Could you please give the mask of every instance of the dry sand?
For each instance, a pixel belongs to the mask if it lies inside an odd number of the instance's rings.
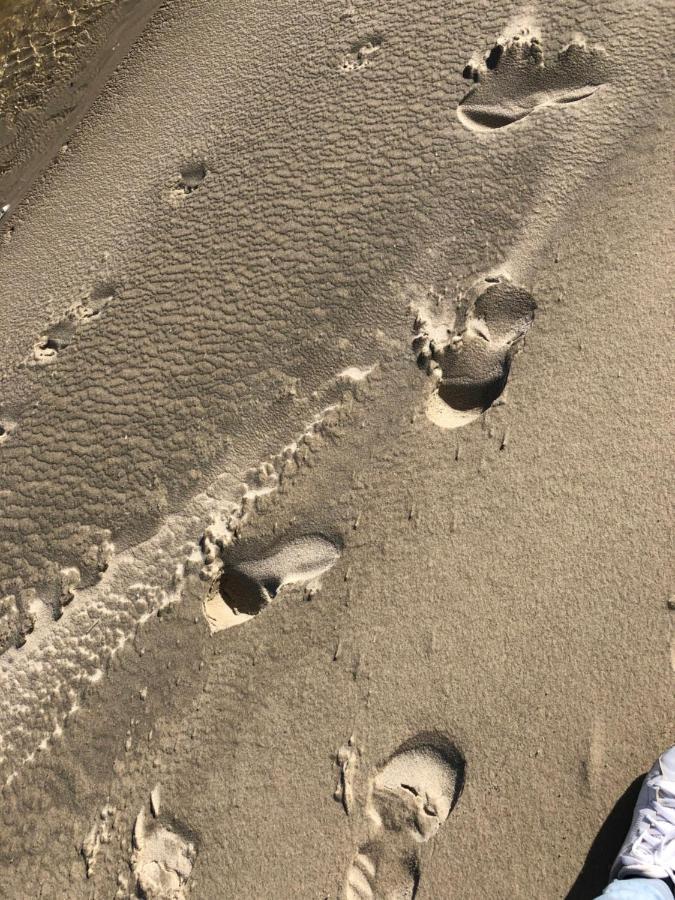
[[[673,105],[667,70],[673,39],[672,16],[664,3],[547,2],[531,9],[501,2],[246,2],[179,0],[168,4],[97,4],[90,30],[78,20],[63,39],[70,52],[35,94],[29,116],[11,104],[43,76],[35,65],[3,83],[4,201],[13,205],[0,226],[0,292],[3,315],[0,560],[0,878],[7,898],[418,898],[592,898],[600,890],[630,815],[630,784],[673,739],[673,662],[670,548],[670,327]],[[72,78],[80,87],[66,114],[54,99]]]

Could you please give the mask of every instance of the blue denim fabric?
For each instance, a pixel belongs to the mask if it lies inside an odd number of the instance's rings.
[[[637,878],[612,881],[602,894],[602,900],[673,900],[673,894],[665,882],[661,880]]]

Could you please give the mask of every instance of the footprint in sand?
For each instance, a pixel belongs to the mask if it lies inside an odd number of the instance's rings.
[[[335,543],[320,535],[310,534],[283,543],[265,557],[226,560],[223,571],[213,586],[204,604],[204,613],[212,633],[244,623],[263,611],[286,585],[303,584],[310,588],[318,586],[318,579],[335,564],[341,552]]]
[[[207,175],[207,169],[203,162],[193,161],[184,166],[180,171],[179,188],[183,193],[187,194],[191,193],[199,187]]]
[[[456,111],[461,123],[470,130],[485,132],[509,126],[523,119],[541,107],[570,104],[587,98],[606,82],[607,57],[600,49],[588,47],[581,42],[571,44],[558,53],[556,59],[550,65],[545,65],[543,51],[539,39],[523,28],[519,33],[495,45],[482,65],[467,64],[463,76],[477,83],[462,100]]]
[[[0,444],[6,442],[15,430],[17,426],[16,422],[4,418],[0,418]]]
[[[149,815],[146,807],[142,808],[136,819],[133,834],[133,850],[131,866],[136,882],[136,895],[151,900],[185,900],[189,881],[197,854],[196,842],[191,833],[174,821],[160,817],[159,791],[156,787],[150,796]]]
[[[427,404],[426,414],[434,424],[447,429],[460,427],[473,421],[494,403],[506,386],[513,357],[533,321],[536,304],[532,296],[503,277],[492,276],[480,280],[466,296],[461,296],[454,302],[454,309],[444,308],[444,297],[436,298],[436,308],[418,309],[416,324],[416,335],[413,345],[418,354],[418,363],[436,380],[436,386]]]
[[[99,318],[105,308],[115,295],[115,286],[103,284],[93,290],[86,299],[71,306],[62,319],[49,327],[47,331],[34,345],[32,356],[28,362],[32,365],[46,365],[56,361],[58,354],[70,345],[79,329],[86,326],[94,320]]]
[[[368,779],[365,801],[359,805],[355,800],[354,781],[358,772],[359,754],[352,739],[337,755],[341,768],[339,789],[335,796],[344,803],[348,814],[356,816],[356,852],[348,869],[339,900],[413,900],[417,893],[421,875],[421,847],[437,833],[458,801],[464,785],[466,764],[463,755],[449,739],[437,733],[422,733],[412,738],[401,746],[385,764],[375,770]]]
[[[346,72],[354,72],[369,67],[372,63],[372,57],[381,50],[383,43],[382,37],[378,35],[371,35],[353,44],[348,57],[344,59],[341,65],[341,69]]]
[[[200,160],[193,159],[187,162],[181,167],[177,181],[172,184],[168,190],[168,199],[171,205],[178,208],[185,201],[186,197],[198,190],[208,175],[209,171],[205,163]]]

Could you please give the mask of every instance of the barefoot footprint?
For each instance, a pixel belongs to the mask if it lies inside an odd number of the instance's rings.
[[[347,871],[339,900],[413,900],[417,893],[421,872],[421,846],[434,837],[458,801],[463,788],[466,764],[462,754],[453,743],[442,734],[418,734],[401,746],[382,767],[375,770],[369,778],[365,801],[358,810],[357,835],[357,850]],[[336,796],[343,799],[345,789],[353,793],[352,781],[358,769],[358,753],[352,740],[337,756],[341,766],[341,788]]]
[[[336,544],[319,534],[309,534],[284,542],[267,555],[252,559],[226,560],[223,572],[213,586],[204,604],[204,613],[210,628],[214,632],[244,623],[263,611],[286,585],[303,584],[310,589],[318,587],[320,576],[331,568],[340,556],[340,550]]]
[[[447,429],[460,427],[473,421],[494,403],[506,386],[513,357],[533,321],[536,304],[532,296],[503,277],[491,276],[480,280],[466,296],[456,299],[455,310],[418,310],[414,347],[418,353],[418,361],[436,381],[436,386],[427,404],[427,417],[438,426]]]
[[[574,103],[589,97],[606,81],[607,61],[605,54],[597,48],[590,48],[579,40],[563,49],[549,65],[545,65],[543,50],[539,40],[525,28],[519,33],[496,44],[482,65],[466,65],[463,76],[477,82],[459,104],[457,114],[461,123],[470,130],[484,132],[509,126],[525,118],[538,108]]]

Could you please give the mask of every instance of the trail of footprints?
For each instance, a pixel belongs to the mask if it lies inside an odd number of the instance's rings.
[[[339,773],[335,796],[342,804],[354,827],[355,851],[345,875],[339,900],[415,900],[422,869],[421,847],[436,835],[459,799],[464,785],[466,763],[461,751],[443,734],[422,732],[399,747],[386,762],[361,779],[360,753],[352,738],[337,754]],[[214,583],[204,606],[205,615],[213,632],[244,623],[265,610],[285,585],[304,585],[309,589],[318,584],[318,579],[336,563],[340,555],[339,543],[320,534],[307,534],[281,542],[261,555],[235,549],[225,560],[222,573]],[[159,878],[160,871],[153,860],[159,855],[154,845],[160,837],[173,862],[164,866],[163,875],[175,879],[188,876],[194,854],[178,848],[178,839],[162,833],[154,838],[146,867],[140,857],[147,838],[136,836],[135,869],[140,886],[146,888],[145,880]],[[136,831],[145,834],[146,818],[141,815]]]
[[[413,345],[419,364],[436,382],[426,407],[427,417],[440,428],[454,429],[472,422],[498,399],[506,386],[513,360],[534,320],[536,304],[532,296],[503,275],[480,278],[468,293],[448,303],[444,295],[431,295],[417,310]],[[486,132],[514,125],[542,107],[568,105],[588,98],[607,81],[607,57],[600,48],[592,48],[580,39],[568,45],[546,66],[540,39],[525,27],[500,40],[481,63],[466,65],[463,75],[476,83],[458,105],[457,114],[461,123],[471,131]]]
[[[422,872],[421,847],[437,835],[461,796],[467,764],[458,747],[442,733],[422,733],[405,742],[382,764],[361,779],[361,755],[352,738],[338,753],[339,783],[335,793],[353,825],[354,853],[343,880],[339,900],[415,900]],[[457,428],[475,419],[495,402],[504,390],[514,357],[533,322],[536,304],[532,296],[503,275],[487,276],[451,302],[437,293],[417,310],[413,346],[420,366],[435,380],[434,389],[426,407],[429,419],[442,428]],[[461,124],[474,131],[491,131],[513,125],[541,107],[575,103],[592,95],[605,82],[605,55],[580,43],[571,44],[547,67],[539,39],[524,29],[494,46],[482,65],[467,64],[463,75],[475,83],[456,109]],[[204,614],[212,633],[245,623],[264,611],[287,585],[303,585],[310,593],[320,585],[320,577],[335,565],[342,551],[338,541],[319,534],[307,534],[280,542],[260,555],[236,547],[224,553],[222,572],[212,585],[203,606]],[[159,797],[153,793],[148,811],[141,809],[134,828],[132,867],[138,893],[148,897],[183,897],[196,857],[196,843],[190,834],[160,817]],[[34,346],[31,363],[48,365],[73,339],[79,327],[100,315],[115,291],[106,286],[94,292],[86,302],[74,305],[62,320],[51,326]],[[208,173],[202,162],[189,162],[169,194],[175,203],[199,188]],[[382,45],[382,37],[376,35],[355,44],[341,68],[349,72],[367,67]],[[101,840],[99,823],[82,847],[88,868],[93,865]],[[15,425],[0,422],[0,441],[4,440]]]
[[[80,330],[87,327],[100,317],[106,307],[116,294],[116,288],[108,283],[95,288],[86,299],[76,302],[70,306],[63,317],[55,323],[51,324],[34,344],[30,353],[23,360],[23,364],[32,367],[44,367],[56,362],[59,354],[71,344]],[[7,441],[18,426],[18,422],[0,413],[0,446]],[[3,627],[1,609],[0,611],[0,656],[6,647],[1,638]]]
[[[541,41],[525,27],[516,34],[497,43],[482,64],[467,64],[462,75],[476,83],[456,108],[459,121],[467,128],[474,131],[487,132],[509,126],[526,118],[537,109],[548,106],[561,106],[587,99],[606,82],[607,58],[602,50],[589,47],[581,41],[570,44],[560,52],[552,63],[546,66]]]
[[[26,361],[29,365],[36,366],[48,365],[56,361],[59,353],[68,347],[74,339],[78,331],[100,317],[104,309],[117,293],[114,285],[104,284],[92,291],[86,300],[75,303],[69,308],[63,318],[48,327],[46,331],[34,344],[31,355]],[[177,205],[189,195],[198,189],[208,174],[208,169],[203,161],[194,159],[187,162],[181,167],[178,179],[171,188],[169,198],[172,205]],[[7,432],[0,421],[0,441]]]
[[[443,735],[421,735],[409,740],[368,777],[365,798],[359,798],[356,785],[361,756],[352,738],[338,753],[339,781],[335,794],[350,818],[355,819],[355,852],[344,879],[339,900],[415,900],[421,876],[421,846],[436,835],[461,796],[467,763],[458,748]],[[502,275],[482,277],[468,292],[449,304],[443,295],[418,310],[413,344],[419,363],[436,382],[427,407],[428,418],[442,428],[457,428],[474,420],[497,400],[505,388],[514,357],[533,322],[536,304],[531,294]],[[579,42],[566,47],[547,68],[539,40],[526,29],[494,47],[482,67],[468,65],[463,75],[477,83],[461,102],[456,113],[464,126],[478,132],[503,128],[524,119],[540,107],[574,103],[589,97],[604,83],[605,59],[602,53]]]
[[[335,795],[354,824],[355,850],[341,887],[340,900],[415,900],[422,871],[421,847],[437,834],[458,801],[465,783],[466,761],[459,748],[443,734],[419,734],[402,745],[384,764],[368,775],[364,797],[359,793],[360,753],[352,739],[338,752],[339,780]],[[443,428],[457,428],[474,420],[497,400],[505,388],[514,357],[533,322],[537,304],[531,294],[502,275],[484,277],[451,304],[441,295],[417,311],[413,344],[419,363],[436,382],[426,410],[431,421]],[[542,106],[574,103],[592,95],[603,82],[604,56],[577,43],[569,46],[546,68],[538,39],[525,30],[493,48],[482,68],[467,65],[464,75],[477,83],[458,106],[458,118],[468,129],[489,131],[514,124]],[[338,546],[320,535],[308,535],[282,544],[263,557],[228,560],[203,607],[212,632],[246,622],[266,608],[286,584],[309,584],[334,565],[340,554]],[[381,45],[380,39],[357,44],[342,67],[349,72],[367,66],[370,57]]]
[[[360,754],[352,738],[338,753],[337,760],[340,767],[339,784],[334,797],[342,802],[348,815],[354,822],[355,852],[346,872],[339,900],[415,900],[422,872],[421,847],[437,834],[458,802],[464,786],[466,764],[463,754],[444,734],[423,733],[413,737],[398,748],[383,765],[374,769],[367,778],[364,795],[359,797],[358,779],[360,766]]]
[[[360,753],[352,737],[337,755],[339,774],[335,796],[342,804],[353,825],[355,849],[340,891],[340,900],[415,900],[422,872],[421,847],[435,836],[460,798],[464,783],[466,764],[463,754],[446,736],[439,733],[421,733],[404,743],[380,766],[361,779]],[[244,623],[265,610],[286,585],[318,586],[318,579],[336,563],[341,553],[338,542],[316,533],[285,540],[265,552],[256,554],[235,548],[224,559],[224,565],[205,602],[204,613],[213,632]],[[182,850],[177,837],[154,831],[147,864],[143,864],[142,849],[147,845],[145,813],[136,824],[134,866],[139,886],[146,890],[161,875],[175,879],[188,877],[195,850]],[[161,855],[155,845],[162,838],[162,853],[173,861],[158,869],[155,860]],[[158,891],[157,896],[169,896]]]

